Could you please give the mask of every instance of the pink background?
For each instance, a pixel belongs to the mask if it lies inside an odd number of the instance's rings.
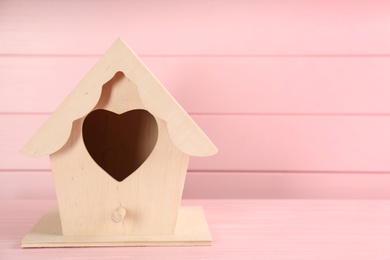
[[[117,37],[122,37],[216,144],[220,151],[217,156],[206,158],[191,158],[188,176],[184,193],[184,198],[305,198],[390,199],[390,22],[389,3],[385,1],[312,1],[306,0],[284,1],[81,1],[8,0],[0,2],[0,181],[0,198],[35,199],[55,197],[48,158],[26,158],[18,152],[22,146],[86,73]]]

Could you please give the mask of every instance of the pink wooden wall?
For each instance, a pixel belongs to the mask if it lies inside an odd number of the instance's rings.
[[[323,1],[319,0],[273,1],[91,1],[2,0],[0,4],[0,158],[0,198],[54,198],[54,193],[48,158],[31,158],[22,156],[18,151],[21,147],[85,74],[117,37],[122,37],[204,130],[220,149],[219,155],[208,158],[192,158],[184,194],[188,198],[390,198],[390,26],[389,3],[385,1]]]

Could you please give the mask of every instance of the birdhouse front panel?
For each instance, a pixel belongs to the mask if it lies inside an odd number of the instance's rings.
[[[217,149],[192,119],[130,49],[119,38],[101,58],[22,149],[22,153],[33,156],[49,155],[56,189],[61,227],[61,235],[68,238],[63,240],[65,245],[71,245],[82,236],[89,242],[93,236],[107,241],[121,235],[127,241],[140,241],[151,235],[154,241],[169,241],[175,238],[179,244],[200,240],[209,243],[210,237],[202,210],[196,209],[187,210],[180,207],[181,198],[188,164],[189,156],[208,156],[216,153]],[[26,241],[35,241],[40,232],[48,232],[40,230],[37,234],[33,233]],[[58,240],[57,234],[52,234],[52,240]],[[39,228],[46,226],[38,223]],[[48,214],[48,219],[55,215]],[[142,245],[149,243],[145,240]]]
[[[142,104],[135,84],[125,77],[123,73],[119,72],[103,86],[100,100],[94,109],[86,116],[74,121],[69,139],[61,149],[50,156],[54,177],[63,231],[63,235],[148,235],[173,234],[175,227],[188,161],[188,156],[182,152],[171,142],[165,121],[151,115]],[[117,223],[112,219],[116,213],[117,207],[125,210],[123,218]]]

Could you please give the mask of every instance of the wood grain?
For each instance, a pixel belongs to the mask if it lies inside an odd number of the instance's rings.
[[[70,241],[66,239],[59,244],[69,242],[72,247],[77,244],[79,236],[97,236],[106,241],[106,236],[152,236],[144,242],[141,237],[131,241],[138,245],[154,242],[163,243],[169,238],[159,238],[160,235],[176,235],[175,230],[188,163],[189,155],[206,156],[216,153],[217,149],[198,126],[169,93],[121,39],[117,39],[114,43],[24,146],[21,151],[24,155],[35,156],[49,155],[55,184],[59,212],[55,218],[45,218],[37,224],[37,229],[25,238],[22,246],[50,246],[61,240],[57,232],[43,238],[39,235],[55,229],[68,238],[73,237]],[[116,118],[129,112],[143,111],[148,118],[138,116],[138,121],[134,123],[127,120],[110,125],[114,121],[106,118],[107,114]],[[127,162],[137,157],[142,158],[125,169],[119,157],[127,158]],[[184,234],[191,230],[191,222],[196,223],[203,219],[196,218],[184,225]],[[86,238],[78,246],[84,246],[97,241]],[[106,135],[121,135],[119,142],[115,142]],[[125,149],[118,148],[127,140],[129,135],[135,138],[125,145]],[[186,239],[185,243],[199,241],[195,235]],[[95,120],[101,118],[102,129],[98,130]],[[119,217],[113,219],[118,208],[124,210]],[[110,142],[100,147],[93,144],[93,143]],[[127,146],[139,148],[132,153]],[[182,239],[176,238],[174,242],[181,243]],[[113,241],[123,243],[128,239]],[[128,131],[137,127],[136,132]],[[125,211],[129,213],[124,220]],[[198,238],[203,242],[205,237]],[[47,225],[49,229],[41,229]],[[121,132],[122,127],[127,129]],[[98,245],[110,245],[104,243]]]
[[[140,2],[126,1],[83,1],[71,2],[64,0],[52,2],[42,1],[10,0],[0,2],[0,17],[2,17],[0,29],[1,54],[24,54],[33,55],[40,54],[79,55],[102,54],[112,41],[119,36],[129,43],[138,54],[157,55],[316,55],[374,55],[390,53],[390,32],[387,25],[390,18],[387,11],[389,7],[388,1],[333,1],[255,1],[247,0],[238,2],[232,1],[184,1],[172,0],[161,2],[148,0]]]
[[[171,141],[166,122],[151,115],[154,125],[144,121],[141,127],[149,128],[145,134],[156,135],[151,153],[141,165],[129,176],[119,181],[111,175],[107,169],[98,164],[87,150],[85,144],[87,139],[81,129],[86,117],[80,118],[73,122],[71,132],[65,144],[57,151],[49,155],[54,178],[63,234],[67,236],[85,236],[156,235],[168,235],[174,233],[177,218],[187,169],[189,156],[180,151]],[[122,73],[117,73],[113,79],[106,83],[97,103],[92,109],[104,109],[118,114],[135,109],[150,109],[143,105],[139,95],[140,89]],[[114,210],[120,206],[125,207],[128,213],[126,218],[120,225],[110,220]],[[107,157],[107,150],[115,148],[105,148],[103,155],[97,155],[108,161],[117,159]],[[50,134],[43,126],[41,130],[47,138],[56,132]],[[85,90],[75,89],[75,93],[83,96]],[[51,116],[61,119],[59,110]],[[84,103],[79,102],[80,110],[85,109]],[[144,140],[147,144],[153,138],[149,136]],[[49,239],[57,240],[59,238],[52,235]],[[77,102],[70,102],[73,107],[77,106]],[[38,140],[43,146],[45,140]],[[110,67],[116,67],[114,62]],[[68,116],[67,111],[61,111]],[[115,135],[119,132],[114,130]],[[94,90],[89,90],[90,94]]]
[[[99,259],[122,259],[126,258],[147,259],[163,258],[170,259],[286,259],[292,260],[321,259],[388,259],[390,251],[387,239],[390,234],[390,201],[378,201],[312,200],[193,200],[184,202],[185,205],[203,205],[212,236],[214,241],[213,246],[198,248],[191,247],[181,248],[175,247],[167,248],[155,247],[147,248],[141,247],[133,248],[55,249],[56,259],[82,258]],[[11,201],[0,201],[1,211],[5,213],[0,215],[0,229],[3,233],[0,237],[0,258],[5,259],[52,259],[54,251],[49,249],[40,249],[28,250],[19,248],[19,244],[22,237],[45,211],[55,203],[54,201]]]
[[[210,233],[204,213],[203,208],[199,206],[182,206],[179,210],[177,223],[174,234],[168,235],[126,236],[122,234],[114,236],[110,235],[90,236],[63,236],[61,228],[61,223],[58,209],[54,208],[49,210],[28,233],[23,239],[20,247],[27,248],[58,247],[56,248],[67,247],[98,247],[141,246],[210,246],[212,242]]]
[[[184,108],[187,112],[195,114],[297,114],[390,114],[388,103],[390,99],[390,76],[388,72],[390,67],[390,57],[361,58],[323,57],[314,58],[304,57],[268,57],[151,57],[145,56],[142,60]],[[0,82],[3,87],[0,90],[0,113],[44,113],[53,112],[96,62],[99,57],[22,57],[1,57],[0,62]]]

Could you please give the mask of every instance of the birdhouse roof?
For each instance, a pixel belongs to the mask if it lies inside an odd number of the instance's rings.
[[[140,60],[120,38],[112,46],[91,69],[88,73],[48,119],[38,130],[22,149],[22,154],[33,156],[49,155],[59,150],[67,141],[71,133],[72,125],[74,121],[87,115],[96,105],[99,101],[103,85],[107,82],[119,71],[120,71],[137,85],[140,98],[145,107],[155,116],[166,122],[171,140],[183,153],[194,156],[208,156],[216,153],[217,149],[200,128]]]

